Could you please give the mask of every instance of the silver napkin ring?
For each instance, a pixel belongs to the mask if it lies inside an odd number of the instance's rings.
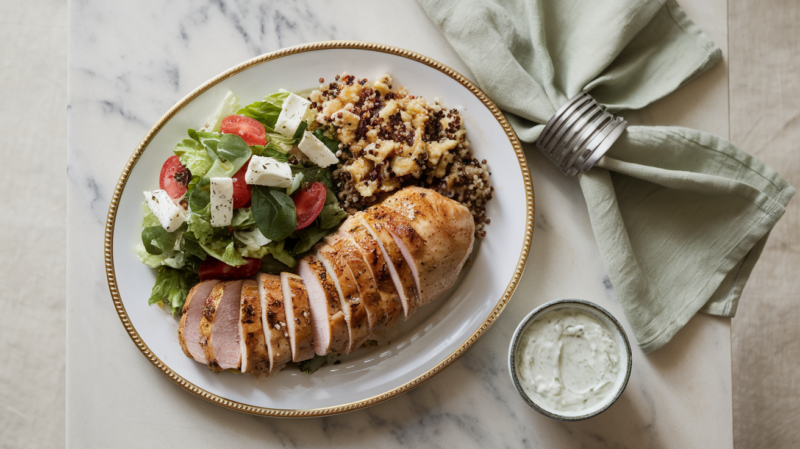
[[[588,93],[582,92],[563,105],[549,121],[536,142],[537,148],[566,175],[575,176],[580,172],[585,173],[605,154],[626,128],[627,121],[608,112],[605,106],[601,105]]]

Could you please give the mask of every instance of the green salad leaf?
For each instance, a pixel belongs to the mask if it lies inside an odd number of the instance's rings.
[[[268,132],[272,132],[274,128],[281,111],[283,102],[289,95],[289,92],[277,92],[264,97],[264,101],[252,103],[237,111],[237,114],[244,115],[260,122],[268,128]]]
[[[251,156],[252,152],[250,148],[241,137],[235,134],[223,134],[219,139],[216,151],[216,159],[211,167],[204,177],[210,178],[217,177],[231,177],[244,165]]]
[[[207,121],[203,129],[207,131],[219,132],[220,130],[222,120],[226,117],[233,114],[239,107],[239,99],[230,91],[228,91],[225,97],[212,116]]]
[[[189,254],[198,258],[199,260],[204,261],[207,257],[206,253],[197,241],[192,239],[188,233],[184,233],[185,238],[181,239],[180,248],[184,253]]]
[[[142,228],[147,227],[159,225],[160,227],[160,223],[158,219],[152,212],[146,202],[142,202],[141,205],[141,210],[143,218],[142,221]]]
[[[304,133],[308,126],[308,122],[304,121],[302,121],[298,126],[298,127],[293,136],[293,138],[295,142],[299,142],[303,137]]]
[[[297,143],[297,139],[293,137],[287,137],[280,134],[276,132],[268,132],[267,136],[269,140],[267,147],[279,152],[284,153],[288,153],[292,148],[295,143]]]
[[[299,370],[309,375],[314,373],[320,368],[327,362],[327,356],[322,356],[316,355],[314,358],[300,362],[298,365]]]
[[[304,177],[303,179],[303,183],[307,183],[322,182],[326,187],[328,189],[332,190],[333,188],[332,174],[330,169],[316,166],[308,167],[297,165],[292,165],[291,168],[293,175],[296,175],[302,173]]]
[[[314,224],[313,224],[303,229],[295,232],[295,235],[299,237],[299,240],[293,249],[292,254],[296,256],[305,252],[312,248],[314,244],[315,244],[323,238],[329,233],[328,230],[320,228]]]
[[[173,251],[176,240],[182,233],[177,230],[174,232],[168,232],[160,225],[143,228],[142,233],[142,242],[147,252],[153,255],[160,255],[165,252]]]
[[[335,154],[339,150],[339,146],[340,142],[336,139],[334,139],[327,137],[322,129],[316,129],[313,133],[319,140],[323,142],[330,151]]]
[[[252,209],[252,214],[259,229],[264,236],[273,241],[282,241],[292,233],[297,225],[296,209],[293,200],[281,189],[271,188],[263,186],[254,186],[251,193]]]
[[[189,238],[201,244],[208,244],[214,235],[214,229],[209,220],[201,216],[192,213],[186,221],[187,229],[184,235],[185,238]]]
[[[346,211],[343,210],[338,203],[324,205],[317,219],[320,229],[329,230],[340,224],[348,215]]]
[[[252,227],[256,225],[255,221],[252,214],[252,207],[246,208],[240,208],[234,210],[232,219],[231,223],[231,227],[236,230],[240,230]]]
[[[210,179],[204,177],[197,182],[189,197],[189,206],[194,215],[195,214],[202,216],[208,216],[210,213]]]
[[[253,155],[261,156],[266,157],[271,157],[275,159],[280,162],[288,162],[289,156],[282,151],[276,148],[275,144],[267,144],[266,146],[256,145],[250,147],[252,151]]]
[[[181,311],[189,291],[199,280],[195,274],[186,270],[180,270],[164,266],[158,268],[155,285],[154,285],[148,302],[151,305],[158,303],[162,303],[167,311],[174,315],[178,315]]]
[[[236,249],[232,238],[227,241],[220,239],[216,239],[204,244],[200,243],[200,245],[207,254],[231,266],[240,266],[247,263]]]
[[[287,195],[291,195],[300,188],[305,177],[303,173],[301,172],[293,176],[292,183],[290,187],[286,190]]]
[[[193,177],[201,177],[206,174],[213,164],[213,160],[206,150],[206,147],[197,140],[191,139],[184,139],[174,147],[173,151],[179,158],[182,164],[189,169]]]

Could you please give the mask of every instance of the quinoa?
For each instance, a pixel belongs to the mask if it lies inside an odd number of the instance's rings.
[[[419,186],[431,189],[466,206],[475,220],[476,236],[480,238],[486,235],[485,227],[490,222],[485,213],[485,205],[493,196],[489,169],[486,160],[479,161],[472,156],[463,121],[458,110],[443,108],[438,99],[431,103],[420,97],[409,94],[404,87],[394,88],[392,76],[385,74],[373,83],[345,73],[336,76],[334,82],[322,84],[307,97],[316,114],[311,130],[322,129],[325,134],[341,142],[337,154],[340,161],[333,173],[333,180],[341,206],[351,214],[378,203],[392,193],[406,186]]]

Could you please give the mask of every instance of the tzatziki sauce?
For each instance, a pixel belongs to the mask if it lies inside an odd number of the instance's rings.
[[[576,412],[587,410],[603,402],[616,393],[615,388],[621,365],[620,349],[615,336],[608,327],[589,312],[578,308],[560,308],[545,312],[528,326],[520,337],[516,356],[517,372],[520,385],[531,400],[544,409],[553,413]]]

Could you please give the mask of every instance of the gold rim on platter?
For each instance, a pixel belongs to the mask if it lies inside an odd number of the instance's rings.
[[[532,183],[525,156],[516,134],[495,104],[473,83],[451,68],[425,56],[403,49],[379,44],[351,41],[325,41],[297,46],[262,55],[236,66],[208,81],[190,93],[175,105],[150,129],[127,162],[113,192],[106,223],[104,243],[105,267],[110,293],[121,322],[136,345],[149,361],[174,382],[186,390],[206,400],[226,408],[250,414],[275,417],[304,417],[327,416],[358,410],[378,404],[401,394],[425,382],[452,363],[480,338],[499,316],[517,287],[528,257],[534,224],[534,199]],[[189,382],[170,368],[153,353],[141,338],[128,317],[117,286],[113,255],[113,242],[115,222],[121,195],[134,166],[153,138],[170,119],[189,103],[204,92],[227,78],[259,64],[297,53],[328,49],[355,49],[388,53],[416,61],[438,70],[463,85],[487,107],[502,126],[515,151],[523,177],[526,199],[526,224],[523,245],[514,273],[502,296],[492,311],[477,331],[443,361],[425,373],[406,383],[385,393],[356,402],[330,407],[300,410],[280,409],[253,406],[229,400],[209,392]]]

